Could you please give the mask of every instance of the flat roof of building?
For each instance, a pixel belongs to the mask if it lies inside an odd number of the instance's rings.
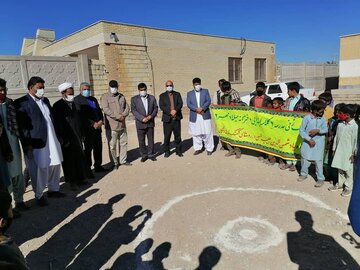
[[[55,41],[45,47],[48,47],[58,42],[78,33],[97,24],[102,23],[114,24],[119,25],[129,26],[143,28],[157,30],[164,31],[168,31],[178,33],[195,35],[212,37],[216,38],[220,38],[238,40],[245,40],[243,39],[245,38],[238,38],[222,36],[206,34],[197,33],[182,31],[177,30],[173,30],[162,28],[151,27],[138,25],[123,23],[116,22],[103,20],[101,20],[92,24],[81,29]],[[245,39],[246,41],[275,44],[275,42],[263,41],[257,40]]]
[[[347,37],[356,36],[360,35],[360,33],[356,33],[354,34],[344,35],[340,36],[340,38]]]

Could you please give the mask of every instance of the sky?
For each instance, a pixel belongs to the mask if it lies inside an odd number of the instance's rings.
[[[360,33],[360,0],[262,0],[224,0],[220,1],[210,0],[206,1],[200,0],[138,0],[128,1],[120,0],[90,1],[78,0],[46,1],[42,0],[38,1],[13,0],[1,2],[2,15],[0,21],[0,55],[20,55],[23,37],[34,37],[38,28],[55,30],[57,40],[100,20],[104,20],[160,28],[205,34],[274,42],[276,46],[276,59],[277,63],[312,62],[321,63],[334,60],[338,62],[340,36],[351,34]]]

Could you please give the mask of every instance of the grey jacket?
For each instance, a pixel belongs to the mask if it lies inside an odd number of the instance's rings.
[[[136,128],[139,129],[145,129],[148,127],[154,127],[155,125],[155,118],[158,112],[158,106],[155,97],[151,95],[148,95],[147,100],[148,98],[148,111],[147,115],[142,101],[140,95],[137,95],[131,98],[131,110],[135,118]],[[148,115],[151,115],[151,120],[145,123],[141,121]]]
[[[113,94],[108,92],[101,95],[101,106],[104,113],[105,123],[105,129],[110,129],[113,131],[118,131],[122,130],[126,128],[125,118],[129,115],[130,108],[126,101],[125,97],[121,93]]]

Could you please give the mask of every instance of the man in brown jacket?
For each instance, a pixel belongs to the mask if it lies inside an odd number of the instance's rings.
[[[105,128],[107,131],[111,131],[110,149],[110,153],[113,160],[114,166],[114,170],[117,170],[120,165],[124,165],[128,166],[132,164],[127,161],[127,145],[128,141],[127,134],[125,119],[129,114],[130,108],[126,101],[125,96],[118,92],[118,82],[112,79],[109,83],[109,92],[105,93],[101,96],[101,104],[105,117]],[[117,155],[117,148],[119,148],[119,155]]]

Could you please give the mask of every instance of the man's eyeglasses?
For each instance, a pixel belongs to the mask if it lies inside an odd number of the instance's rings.
[[[166,85],[166,87],[172,87],[174,85]]]

